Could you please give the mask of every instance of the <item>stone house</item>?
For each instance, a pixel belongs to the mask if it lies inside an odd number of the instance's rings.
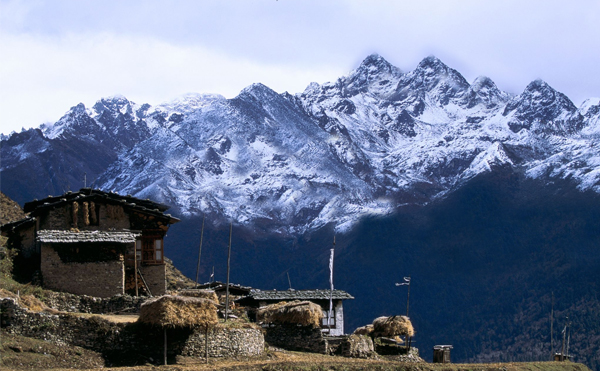
[[[330,336],[339,336],[344,335],[344,322],[343,301],[355,298],[343,290],[323,290],[319,289],[313,290],[295,290],[291,289],[282,291],[272,290],[252,290],[249,295],[236,301],[238,304],[251,308],[259,308],[268,305],[284,301],[291,301],[295,300],[306,301],[310,301],[321,306],[323,313],[323,319],[321,325],[321,331]],[[333,313],[328,319],[329,302],[331,297],[332,301]]]
[[[166,290],[166,276],[164,252],[164,238],[170,225],[180,221],[165,212],[169,207],[152,201],[87,188],[81,190],[26,203],[23,210],[30,215],[23,220],[3,225],[1,229],[3,235],[9,237],[8,246],[18,251],[18,258],[15,262],[15,270],[25,276],[40,272],[43,287],[53,290],[100,297],[108,297],[120,294],[140,294],[163,295]]]

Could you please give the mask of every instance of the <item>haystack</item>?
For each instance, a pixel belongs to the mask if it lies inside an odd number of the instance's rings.
[[[372,334],[374,330],[372,324],[368,324],[370,325],[363,326],[356,329],[353,334],[358,335],[364,335],[368,336]]]
[[[138,320],[140,322],[163,327],[164,331],[164,365],[167,365],[167,328],[204,326],[205,331],[205,351],[206,361],[208,364],[208,335],[209,327],[216,325],[218,322],[216,303],[211,300],[204,298],[166,295],[157,298],[151,299],[142,304],[140,308],[140,316]]]
[[[188,297],[192,297],[208,299],[216,303],[219,303],[219,299],[214,290],[194,289],[184,289],[186,290],[182,290],[178,291],[178,295]]]
[[[218,320],[216,307],[214,301],[204,298],[166,295],[157,298],[151,299],[142,304],[138,321],[149,324],[172,328],[179,327],[210,326],[217,324]]]
[[[373,322],[373,333],[374,337],[387,337],[392,338],[396,336],[402,335],[411,337],[414,336],[414,329],[408,317],[404,316],[396,316],[384,317],[386,316],[377,318]]]
[[[323,316],[322,308],[317,304],[307,301],[301,301],[298,300],[290,302],[282,302],[266,306],[258,310],[257,315],[257,320],[268,323],[287,324],[296,324],[304,326],[308,326],[319,327]]]

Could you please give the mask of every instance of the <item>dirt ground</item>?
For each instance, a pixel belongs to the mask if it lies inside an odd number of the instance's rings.
[[[79,317],[99,317],[107,320],[114,323],[131,323],[136,322],[140,315],[135,314],[127,315],[110,315],[102,314],[82,313],[69,313]]]

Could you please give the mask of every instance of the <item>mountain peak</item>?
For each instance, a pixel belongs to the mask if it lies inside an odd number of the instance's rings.
[[[132,107],[133,102],[131,102],[125,97],[121,95],[115,95],[103,98],[102,98],[94,104],[93,108],[97,115],[100,116],[106,111],[108,111],[114,116],[120,113],[128,113],[131,115],[133,114]]]
[[[371,54],[364,59],[357,69],[353,71],[346,77],[339,80],[344,87],[344,95],[354,95],[360,92],[364,93],[369,92],[376,95],[384,96],[392,90],[396,83],[402,75],[402,71],[398,68],[394,66],[378,54]]]
[[[373,53],[365,58],[361,63],[360,66],[383,66],[387,67],[392,65],[391,64],[377,53]]]
[[[261,83],[254,83],[244,88],[241,92],[240,92],[236,98],[240,98],[244,96],[249,96],[259,100],[264,99],[272,99],[276,96],[279,96],[279,94],[267,86]]]
[[[489,77],[485,76],[479,76],[472,82],[471,86],[474,91],[478,91],[485,88],[491,89],[489,88],[497,88],[494,82]]]
[[[436,57],[432,55],[430,55],[422,60],[417,66],[416,70],[423,70],[432,69],[436,71],[449,69],[449,67]]]
[[[544,81],[540,79],[536,79],[530,83],[519,97],[522,100],[524,100],[530,103],[531,107],[540,110],[544,107],[553,106],[561,107],[570,112],[575,112],[577,109],[570,99],[563,94],[557,91]]]
[[[374,53],[365,58],[358,67],[355,71],[355,75],[362,75],[365,77],[371,78],[377,75],[384,74],[402,74],[401,70],[391,64],[386,60],[378,54]]]

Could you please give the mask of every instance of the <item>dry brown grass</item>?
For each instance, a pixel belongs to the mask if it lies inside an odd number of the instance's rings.
[[[376,337],[393,337],[401,335],[408,336],[414,336],[414,329],[408,317],[404,316],[396,316],[384,317],[386,316],[377,318],[373,322],[373,335]]]
[[[7,196],[4,193],[0,192],[0,225],[12,222],[23,219],[27,216],[26,215],[18,204]]]
[[[257,320],[268,323],[287,324],[297,324],[305,326],[312,326],[316,327],[320,326],[321,321],[323,317],[322,308],[317,304],[307,301],[300,301],[296,300],[291,302],[282,302],[274,304],[261,308],[257,312]]]
[[[179,296],[191,297],[202,298],[210,300],[215,302],[216,303],[220,302],[219,301],[218,297],[214,291],[215,290],[210,290],[190,289],[187,289],[178,291]]]
[[[215,303],[207,299],[190,297],[165,295],[157,298],[151,299],[142,304],[138,321],[149,324],[172,328],[177,327],[210,326],[214,326],[218,322],[217,311]]]
[[[4,289],[0,289],[0,298],[11,298],[16,300],[19,305],[28,309],[35,312],[39,312],[49,309],[46,305],[34,296],[32,295],[18,295],[12,292],[8,291]]]
[[[365,326],[359,327],[353,332],[353,334],[358,335],[366,335],[368,336],[372,334],[374,330],[372,324],[370,324]]]

